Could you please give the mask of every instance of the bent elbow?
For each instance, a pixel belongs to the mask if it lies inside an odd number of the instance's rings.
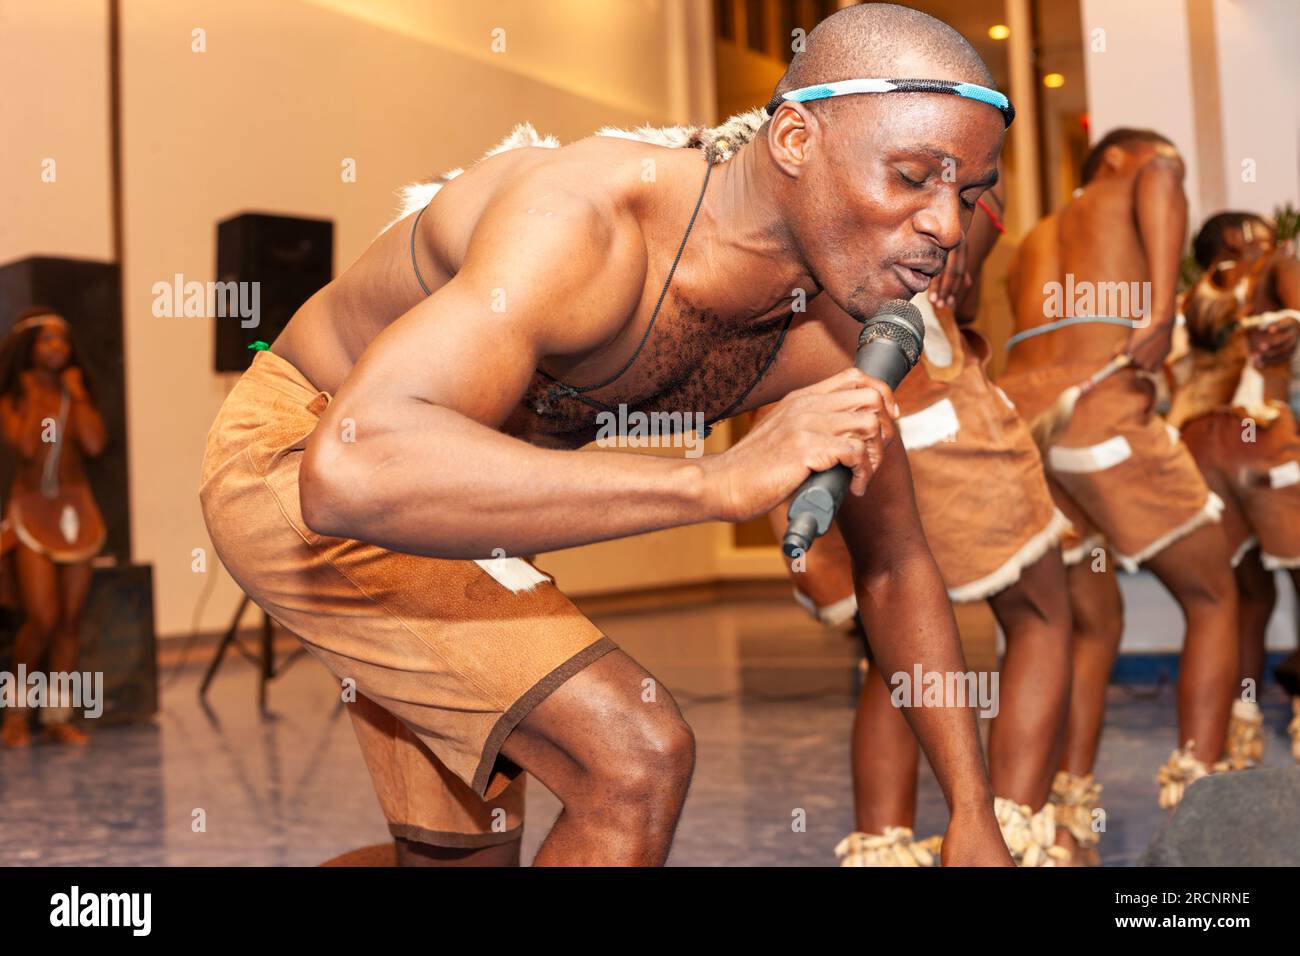
[[[300,511],[306,528],[317,535],[336,537],[350,537],[352,506],[352,496],[347,492],[352,485],[342,473],[343,462],[322,442],[309,442],[300,465],[298,486]]]

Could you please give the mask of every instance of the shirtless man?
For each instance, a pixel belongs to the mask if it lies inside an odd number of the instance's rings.
[[[978,197],[992,185],[1010,108],[972,47],[946,24],[906,8],[874,3],[845,9],[819,24],[781,82],[770,120],[726,162],[727,148],[669,149],[600,136],[557,149],[514,149],[487,159],[448,183],[428,208],[382,234],[350,269],[311,299],[233,389],[210,435],[200,492],[206,521],[220,557],[242,587],[370,705],[358,735],[394,835],[453,857],[517,853],[521,769],[537,777],[565,806],[536,856],[539,864],[662,864],[693,772],[693,736],[668,693],[594,627],[527,560],[507,558],[708,520],[744,520],[770,511],[811,472],[844,462],[855,474],[840,522],[855,560],[858,599],[882,667],[963,670],[951,609],[919,525],[889,388],[844,367],[845,349],[881,302],[921,292],[962,237]],[[929,708],[908,715],[951,806],[945,863],[1008,865],[970,710]],[[776,401],[777,412],[723,455],[683,460],[577,449],[596,437],[598,409],[699,411],[711,421]],[[824,320],[791,309],[792,289],[830,298],[848,315]],[[835,80],[916,76],[948,82],[905,93],[882,82],[827,88]]]
[[[989,740],[989,764],[997,814],[1016,862],[1025,866],[1058,865],[1070,857],[1056,842],[1056,806],[1049,802],[1068,705],[1070,618],[1059,542],[1070,527],[1054,505],[1037,450],[1025,425],[984,373],[990,344],[974,329],[982,264],[1002,233],[1000,184],[981,199],[968,236],[928,293],[913,300],[927,317],[923,363],[898,388],[900,438],[907,451],[923,527],[953,603],[988,600],[1006,636],[1007,648]],[[860,695],[851,738],[856,830],[836,848],[843,866],[930,865],[935,840],[913,841],[919,753],[887,673],[871,665]],[[829,623],[854,610],[852,570],[846,548],[832,529],[827,540],[791,565],[796,597],[820,619]],[[785,508],[771,515],[779,538],[785,529]]]
[[[1189,348],[1180,361],[1171,356],[1172,399],[1169,420],[1181,433],[1210,485],[1226,501],[1223,524],[1239,590],[1241,698],[1233,702],[1228,758],[1236,765],[1249,766],[1263,759],[1263,718],[1253,693],[1263,682],[1266,628],[1276,600],[1274,570],[1286,569],[1300,592],[1300,434],[1289,402],[1290,368],[1300,327],[1300,263],[1291,249],[1279,247],[1274,226],[1256,214],[1224,211],[1207,220],[1194,241],[1195,255],[1205,273],[1183,300]],[[1292,701],[1296,716],[1291,726],[1294,753],[1300,758],[1300,697]]]
[[[1128,571],[1146,563],[1179,604],[1187,621],[1178,690],[1179,750],[1160,774],[1162,806],[1176,804],[1185,785],[1204,773],[1222,756],[1236,673],[1236,596],[1223,529],[1218,520],[1223,502],[1211,492],[1177,433],[1151,412],[1155,391],[1146,375],[1160,368],[1169,349],[1176,309],[1176,283],[1187,218],[1181,156],[1163,136],[1147,130],[1118,129],[1097,142],[1084,164],[1082,188],[1064,208],[1041,221],[1025,238],[1010,269],[1010,291],[1018,332],[1008,340],[1009,360],[1000,384],[1030,422],[1066,390],[1125,353],[1133,364],[1109,377],[1081,398],[1070,421],[1045,454],[1045,464],[1059,503],[1082,538],[1066,554],[1074,622],[1073,683],[1063,766],[1069,787],[1091,774],[1101,732],[1106,689],[1123,628],[1118,588],[1100,546],[1104,540],[1114,560]]]

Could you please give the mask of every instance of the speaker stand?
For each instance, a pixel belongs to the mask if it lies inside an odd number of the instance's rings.
[[[228,649],[233,645],[240,654],[258,668],[259,677],[258,690],[258,710],[264,717],[267,713],[267,698],[269,682],[284,673],[293,662],[306,651],[300,647],[295,649],[277,666],[274,657],[274,624],[264,610],[258,609],[261,616],[260,636],[257,653],[248,650],[238,638],[239,624],[252,600],[244,593],[237,607],[230,625],[226,631],[207,669],[198,691],[199,700],[206,704],[206,694],[210,685],[221,665]]]

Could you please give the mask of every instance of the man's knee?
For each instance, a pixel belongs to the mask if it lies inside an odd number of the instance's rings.
[[[617,790],[629,799],[667,797],[676,798],[684,793],[693,772],[695,760],[695,740],[692,729],[673,707],[671,712],[660,708],[637,716],[620,741],[620,752],[615,760],[604,762],[595,769],[605,779],[605,788]]]
[[[1187,613],[1234,613],[1237,601],[1237,585],[1228,563],[1208,560],[1195,569],[1195,573],[1185,577],[1174,590],[1174,596]]]
[[[1058,551],[1053,550],[1025,571],[1017,582],[995,597],[995,606],[1000,618],[1006,618],[1005,626],[1009,633],[1018,625],[1028,625],[1058,629],[1063,635],[1069,633],[1070,611],[1065,573]]]
[[[1123,630],[1123,604],[1113,571],[1093,571],[1087,562],[1069,568],[1070,609],[1073,635],[1078,640],[1119,643]]]

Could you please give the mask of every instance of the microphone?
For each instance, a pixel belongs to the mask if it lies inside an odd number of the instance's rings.
[[[891,300],[882,305],[875,315],[863,324],[854,365],[862,371],[895,389],[920,358],[924,337],[924,322],[916,306],[904,300]],[[826,532],[850,484],[852,473],[845,465],[837,465],[830,469],[814,473],[807,478],[796,493],[788,510],[788,525],[782,544],[784,554],[790,558],[809,551],[814,540]]]

